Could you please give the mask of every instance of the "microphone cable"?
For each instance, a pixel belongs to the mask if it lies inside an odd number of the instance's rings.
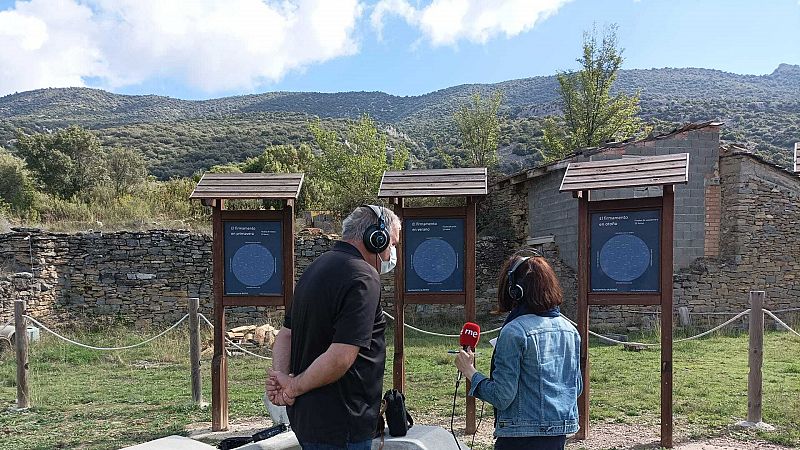
[[[484,411],[485,401],[481,400],[480,416],[476,428],[475,433],[474,433],[471,441],[470,448],[474,448],[474,446],[475,438],[480,428],[482,422]]]
[[[458,376],[455,387],[453,398],[451,417],[450,426],[450,430],[459,450],[461,450],[460,444],[454,432],[454,419],[457,395],[460,383],[462,377],[462,373],[458,370]]]

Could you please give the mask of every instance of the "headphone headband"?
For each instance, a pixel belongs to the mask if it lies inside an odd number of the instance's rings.
[[[508,274],[509,272],[509,277],[513,276],[513,274],[519,266],[523,264],[526,261],[532,257],[528,256],[527,257],[523,257],[517,260],[513,266],[509,269]]]
[[[522,299],[524,295],[524,289],[522,285],[516,282],[514,275],[515,271],[524,263],[533,257],[542,257],[541,253],[534,249],[528,250],[533,255],[520,257],[509,269],[507,273],[507,292],[511,299],[516,302]],[[515,257],[520,255],[514,254]]]

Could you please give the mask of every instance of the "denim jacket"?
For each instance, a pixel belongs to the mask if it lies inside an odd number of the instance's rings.
[[[479,372],[473,375],[469,394],[496,406],[496,420],[495,437],[553,436],[571,434],[579,431],[577,398],[583,390],[580,368],[580,337],[576,329],[564,317],[544,317],[533,314],[525,314],[514,319],[502,328],[495,347],[495,367],[491,380]]]

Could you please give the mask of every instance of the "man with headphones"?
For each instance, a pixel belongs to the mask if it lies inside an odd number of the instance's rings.
[[[380,303],[381,290],[380,275],[391,271],[397,262],[396,249],[400,235],[401,222],[392,211],[376,205],[362,205],[354,210],[343,222],[342,239],[308,266],[296,284],[293,303],[287,312],[273,349],[273,360],[267,383],[267,394],[273,404],[287,406],[291,425],[303,449],[370,449],[379,413],[385,360],[385,321]]]

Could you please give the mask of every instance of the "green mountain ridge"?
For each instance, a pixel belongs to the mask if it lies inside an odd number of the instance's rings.
[[[190,174],[215,164],[241,160],[259,153],[269,144],[312,142],[307,123],[318,118],[344,128],[344,120],[368,114],[385,127],[392,128],[395,139],[406,139],[419,164],[434,167],[439,163],[432,151],[434,147],[451,148],[459,145],[452,118],[453,112],[476,91],[486,95],[498,88],[504,92],[504,125],[500,151],[506,173],[534,163],[540,158],[540,119],[546,115],[558,113],[556,76],[541,76],[489,84],[464,84],[416,96],[397,96],[380,92],[317,93],[313,92],[273,92],[205,100],[184,100],[152,95],[138,96],[113,94],[99,89],[83,88],[40,89],[0,97],[0,145],[7,145],[17,129],[40,132],[75,124],[94,130],[107,145],[123,145],[139,150],[146,156],[151,172],[159,178]],[[769,75],[739,75],[711,69],[675,68],[621,70],[615,88],[626,93],[640,92],[642,117],[657,124],[659,132],[682,123],[715,119],[725,122],[722,136],[725,140],[743,143],[776,164],[789,167],[792,142],[800,141],[800,65],[781,64]]]

